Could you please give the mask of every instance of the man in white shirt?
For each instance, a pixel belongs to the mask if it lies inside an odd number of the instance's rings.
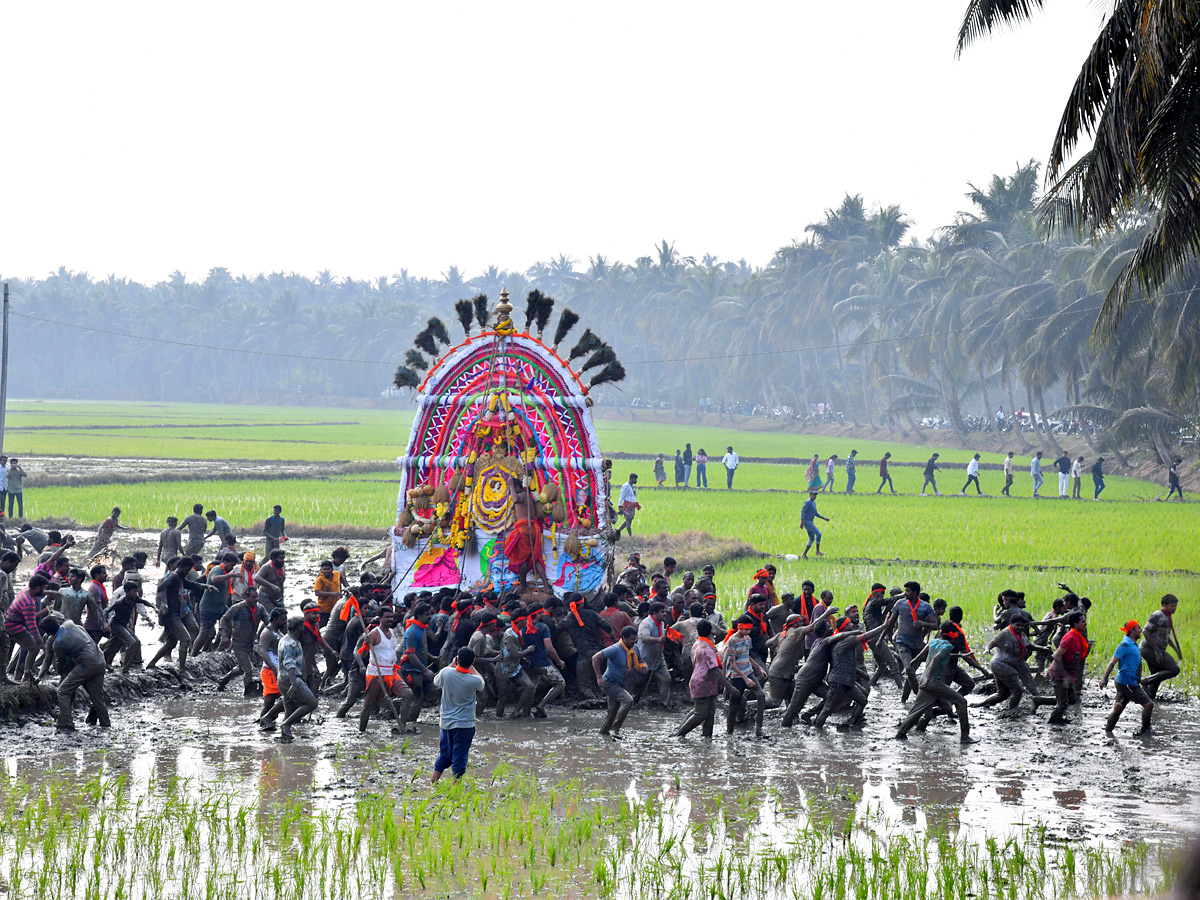
[[[1082,467],[1084,460],[1084,456],[1079,456],[1073,463],[1071,467],[1072,487],[1072,499],[1081,499],[1081,485]]]
[[[967,489],[973,482],[977,490],[977,494],[982,495],[978,476],[980,455],[977,452],[969,462],[967,468],[967,480],[959,494],[964,496]]]
[[[1004,462],[1005,485],[1001,492],[1006,496],[1011,496],[1009,492],[1013,482],[1014,470],[1013,460],[1014,456],[1014,451],[1009,451]]]
[[[1041,466],[1043,452],[1039,450],[1031,460],[1030,473],[1033,480],[1033,498],[1039,497],[1039,491],[1044,482]]]
[[[835,470],[836,462],[838,458],[837,454],[832,454],[827,460],[825,465],[826,473],[826,483],[821,490],[832,493],[834,489]]]
[[[738,455],[734,451],[732,446],[728,446],[726,454],[722,457],[722,462],[727,471],[727,489],[732,489],[734,473],[740,462]]]
[[[641,508],[637,500],[636,486],[638,477],[635,473],[631,473],[628,480],[620,489],[618,504],[620,513],[625,520],[616,528],[617,535],[624,529],[632,536],[632,525],[637,511]]]

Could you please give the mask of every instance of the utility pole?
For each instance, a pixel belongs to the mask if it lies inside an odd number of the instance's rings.
[[[0,350],[0,452],[3,452],[6,408],[9,349],[9,311],[10,307],[8,282],[3,283],[3,302],[2,325],[3,329],[2,342],[2,350]]]

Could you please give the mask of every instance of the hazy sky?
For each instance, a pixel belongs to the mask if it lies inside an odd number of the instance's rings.
[[[0,15],[0,274],[41,276],[59,267],[155,282],[177,269],[198,280],[214,265],[242,274],[276,270],[371,277],[399,272],[436,276],[455,263],[470,276],[489,264],[518,269],[563,252],[583,264],[595,253],[631,262],[665,237],[686,254],[763,263],[849,191],[875,204],[900,203],[922,239],[965,206],[966,181],[982,182],[1031,158],[1044,159],[1070,84],[1101,21],[1094,0],[1061,0],[1018,30],[984,40],[955,61],[952,50],[964,3],[953,0],[795,0],[747,3],[233,3],[7,3]]]

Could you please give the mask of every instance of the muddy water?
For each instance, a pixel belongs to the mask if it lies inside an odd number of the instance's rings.
[[[1162,702],[1156,711],[1154,737],[1133,738],[1138,716],[1128,711],[1114,738],[1102,732],[1114,696],[1091,682],[1070,726],[1054,727],[1045,723],[1046,712],[1009,719],[992,710],[972,711],[973,734],[981,743],[962,749],[950,723],[934,724],[927,735],[913,733],[904,745],[891,738],[902,711],[895,687],[883,684],[872,696],[863,732],[780,728],[778,710],[767,713],[767,741],[755,741],[747,730],[719,736],[709,744],[696,733],[681,741],[670,736],[684,714],[636,708],[627,722],[625,742],[607,743],[597,733],[601,711],[556,707],[547,721],[497,721],[490,710],[480,721],[471,764],[484,771],[507,763],[552,782],[571,777],[612,794],[675,798],[693,820],[701,820],[716,793],[733,796],[751,787],[776,794],[784,810],[803,810],[819,797],[838,818],[875,810],[915,828],[980,829],[993,833],[1041,821],[1056,837],[1107,842],[1137,837],[1178,847],[1200,823],[1200,781],[1192,775],[1194,754],[1200,747],[1200,705],[1193,701]],[[421,735],[395,738],[383,720],[374,721],[366,737],[358,735],[356,719],[333,718],[338,699],[323,696],[319,722],[299,727],[295,744],[283,746],[252,726],[260,704],[198,683],[194,691],[113,707],[113,728],[107,733],[82,726],[77,735],[58,737],[48,715],[15,727],[0,727],[0,754],[9,770],[32,778],[53,771],[83,780],[101,772],[128,772],[138,780],[176,776],[230,779],[265,805],[302,793],[320,807],[347,803],[360,783],[406,782],[430,767],[437,752],[436,712],[426,708]],[[334,542],[304,541],[289,547],[288,605],[295,606],[310,586],[316,562],[327,556]],[[155,549],[156,535],[130,535],[121,541],[121,550]],[[373,542],[348,542],[354,562],[378,550]],[[153,652],[158,629],[144,625],[138,630],[148,654]]]
[[[1200,785],[1190,773],[1193,750],[1200,745],[1200,709],[1192,702],[1161,703],[1154,738],[1134,738],[1132,716],[1111,739],[1102,733],[1106,697],[1092,687],[1081,717],[1065,728],[1052,727],[1030,714],[1012,721],[983,710],[974,716],[977,745],[962,749],[949,726],[936,726],[901,745],[890,737],[899,714],[894,688],[885,687],[872,696],[868,725],[862,733],[779,728],[777,712],[768,718],[768,742],[741,731],[706,742],[696,735],[680,741],[669,735],[682,716],[635,708],[626,725],[626,741],[614,745],[596,734],[600,712],[555,708],[547,721],[499,722],[489,712],[480,722],[471,763],[483,771],[507,763],[551,781],[577,777],[589,786],[637,797],[666,796],[687,800],[696,819],[717,792],[732,796],[751,786],[774,793],[786,809],[805,809],[810,797],[821,796],[839,818],[873,809],[916,827],[979,828],[994,834],[1008,826],[1043,822],[1054,836],[1083,840],[1145,839],[1177,846],[1200,819]],[[82,727],[77,735],[58,737],[49,718],[0,731],[0,752],[10,772],[33,778],[52,769],[82,778],[125,770],[138,779],[170,776],[233,779],[266,804],[302,792],[321,807],[347,801],[358,783],[404,781],[430,766],[437,752],[436,714],[424,711],[422,733],[401,742],[380,719],[361,737],[355,720],[333,718],[334,698],[322,698],[321,722],[300,727],[296,744],[284,746],[252,727],[259,703],[215,692],[207,684],[188,694],[114,708],[112,729],[107,733]]]

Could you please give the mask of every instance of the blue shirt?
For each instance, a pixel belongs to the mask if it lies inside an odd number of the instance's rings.
[[[916,620],[927,620],[935,616],[932,606],[924,600],[919,600],[914,606],[910,606],[905,597],[901,597],[893,606],[892,612],[896,615],[896,626],[895,641],[914,651],[918,651],[923,647],[925,639],[925,633],[917,627]]]
[[[810,525],[814,523],[815,518],[823,518],[817,512],[816,504],[814,500],[810,498],[804,502],[801,512],[801,525]]]
[[[1118,671],[1116,677],[1116,683],[1129,686],[1140,684],[1140,674],[1142,662],[1141,652],[1136,642],[1126,635],[1114,652],[1114,657],[1118,664]]]
[[[601,651],[602,655],[606,661],[606,668],[603,674],[603,680],[618,687],[625,687],[628,676],[628,659],[627,650],[624,644],[619,641]],[[636,645],[633,653],[640,659],[641,655]]]
[[[425,629],[415,623],[407,627],[404,633],[403,650],[403,658],[401,664],[401,673],[419,673],[422,669],[412,657],[424,663],[425,657]],[[407,652],[413,650],[412,656]]]
[[[521,631],[524,647],[534,647],[534,651],[528,658],[530,666],[534,668],[543,668],[550,665],[550,659],[544,643],[550,636],[549,628],[543,623],[537,623],[535,632],[531,634],[525,630]]]

